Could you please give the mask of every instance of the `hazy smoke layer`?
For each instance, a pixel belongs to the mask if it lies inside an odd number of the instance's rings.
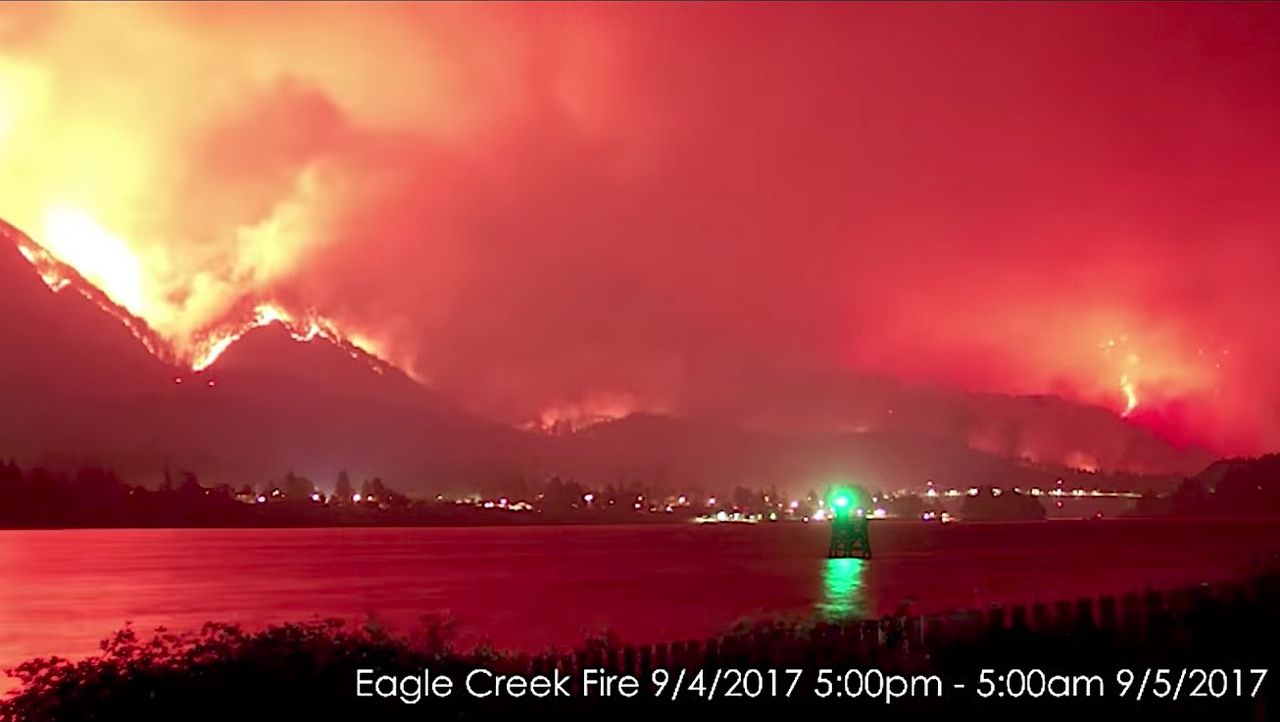
[[[721,414],[761,423],[877,427],[923,397],[929,415],[946,413],[953,392],[904,392],[895,380],[955,390],[1058,394],[1111,407],[1172,437],[1242,452],[1280,445],[1280,352],[1271,313],[1280,299],[1280,84],[1280,10],[1273,6],[563,6],[224,5],[6,6],[0,13],[0,216],[24,228],[183,348],[202,331],[264,299],[321,312],[354,337],[475,408],[510,421],[644,409]]]

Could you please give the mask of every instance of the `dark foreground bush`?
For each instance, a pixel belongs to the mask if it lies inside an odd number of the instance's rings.
[[[207,623],[199,632],[175,634],[161,629],[148,639],[127,627],[101,643],[102,654],[75,662],[55,657],[32,660],[9,672],[22,686],[0,706],[0,722],[98,720],[295,719],[308,714],[310,719],[361,719],[379,715],[378,701],[356,700],[354,693],[355,669],[370,668],[405,673],[429,668],[434,673],[461,677],[474,668],[509,670],[513,660],[483,648],[464,653],[453,651],[449,624],[429,620],[417,635],[394,636],[374,626],[350,627],[339,619],[278,625],[250,632],[235,624]],[[434,713],[455,711],[436,704]],[[391,712],[405,712],[385,704]]]
[[[101,655],[79,661],[40,658],[13,670],[22,687],[0,707],[0,722],[244,720],[609,719],[719,719],[731,716],[791,718],[799,714],[841,719],[1066,719],[1255,720],[1280,718],[1268,704],[1275,696],[1280,576],[1265,575],[1249,583],[952,614],[832,623],[762,622],[710,640],[631,647],[606,638],[592,640],[570,653],[533,656],[454,648],[450,625],[431,619],[417,633],[398,637],[374,627],[351,627],[337,621],[288,624],[251,632],[234,625],[210,624],[193,634],[160,633],[145,639],[129,628],[103,642]],[[562,674],[569,697],[475,698],[463,689],[463,679],[477,668],[497,674]],[[450,677],[455,685],[449,697],[429,696],[411,704],[401,699],[356,697],[356,670],[363,668],[394,675]],[[597,668],[635,675],[641,683],[637,697],[584,697],[582,670]],[[893,697],[876,675],[910,680],[910,692]],[[1208,686],[1182,670],[1222,671]],[[1271,670],[1255,695],[1258,668]]]

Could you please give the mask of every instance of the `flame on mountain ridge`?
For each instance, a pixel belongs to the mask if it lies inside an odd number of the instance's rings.
[[[199,372],[211,367],[228,348],[250,331],[277,323],[284,327],[294,341],[306,343],[321,337],[338,347],[354,359],[368,362],[372,370],[380,374],[392,365],[366,346],[367,341],[358,344],[338,331],[332,321],[313,311],[297,315],[274,303],[261,303],[254,306],[252,316],[249,320],[220,327],[201,336],[197,348],[190,361],[192,370]]]
[[[281,324],[296,342],[309,342],[319,337],[335,345],[353,359],[363,361],[375,372],[381,374],[395,366],[382,358],[373,344],[365,338],[358,343],[341,333],[332,321],[313,311],[296,314],[275,303],[260,303],[254,306],[250,320],[220,325],[199,334],[191,351],[183,353],[148,324],[87,279],[71,265],[58,259],[54,254],[8,223],[0,219],[0,236],[11,241],[49,289],[56,294],[70,287],[121,323],[154,356],[166,364],[190,367],[196,373],[210,368],[226,350],[251,330],[275,323]]]
[[[124,325],[137,340],[154,356],[166,364],[182,365],[172,345],[151,328],[147,323],[113,300],[100,289],[88,281],[74,268],[58,259],[19,230],[0,219],[0,236],[14,243],[19,252],[31,265],[48,288],[56,294],[70,287]]]

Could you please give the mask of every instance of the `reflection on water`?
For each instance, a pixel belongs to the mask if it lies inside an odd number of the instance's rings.
[[[819,613],[826,619],[837,620],[866,616],[867,604],[866,594],[863,588],[864,560],[855,558],[826,559],[826,565],[823,571],[823,597],[817,607]]]

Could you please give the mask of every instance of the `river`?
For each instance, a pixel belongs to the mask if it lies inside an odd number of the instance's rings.
[[[889,612],[908,604],[923,612],[1161,587],[1232,577],[1246,572],[1256,557],[1280,548],[1280,526],[1273,520],[1229,521],[1107,520],[949,525],[886,521],[872,523],[873,561],[826,560],[827,527],[801,524],[318,529],[0,531],[0,668],[36,656],[93,654],[100,639],[130,620],[138,628],[195,629],[209,619],[253,624],[331,616],[372,620],[404,630],[426,613],[457,619],[464,643],[485,639],[500,647],[528,649],[570,645],[588,634],[610,629],[633,643],[701,637],[761,614],[818,614],[833,618]]]

